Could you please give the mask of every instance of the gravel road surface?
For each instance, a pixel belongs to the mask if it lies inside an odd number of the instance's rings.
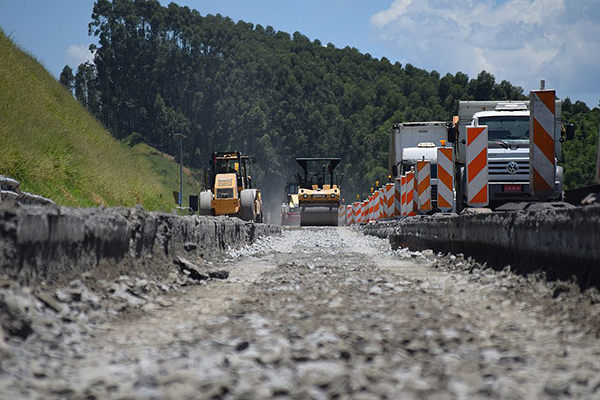
[[[110,283],[80,279],[61,289],[33,290],[0,280],[0,321],[4,334],[0,336],[0,398],[79,399],[343,399],[600,398],[600,296],[594,288],[582,294],[573,282],[547,282],[542,275],[516,276],[508,270],[495,272],[459,255],[437,255],[430,252],[391,251],[386,241],[346,228],[297,228],[285,230],[281,236],[263,238],[250,247],[232,250],[216,262],[193,260],[200,269],[229,271],[227,279],[208,279],[192,285],[190,278],[174,272],[165,283],[124,276]]]

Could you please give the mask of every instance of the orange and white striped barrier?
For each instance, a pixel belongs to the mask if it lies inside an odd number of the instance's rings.
[[[394,211],[393,216],[396,217],[401,216],[401,184],[401,178],[395,178],[394,191]]]
[[[375,221],[379,220],[381,211],[381,205],[380,192],[378,189],[375,193],[374,206],[374,219]]]
[[[406,174],[407,178],[406,187],[406,193],[407,197],[406,202],[406,216],[416,216],[415,207],[416,200],[415,197],[415,171],[411,171]]]
[[[374,208],[374,194],[371,194],[368,199],[368,217],[367,222],[369,222],[373,220]]]
[[[352,209],[354,217],[354,224],[359,224],[361,220],[360,209],[360,204],[362,204],[358,202],[354,202],[352,205]]]
[[[385,192],[384,188],[380,188],[378,191],[379,195],[378,199],[379,201],[379,209],[378,220],[381,220],[385,218]]]
[[[386,195],[386,218],[393,218],[394,214],[394,201],[395,197],[394,192],[394,187],[395,187],[394,183],[388,183],[385,185]]]
[[[338,224],[341,225],[345,225],[346,223],[346,206],[344,205],[340,205],[338,208]]]
[[[452,147],[443,147],[438,148],[437,159],[437,205],[439,209],[445,212],[449,212],[453,209],[454,197],[454,178],[453,155],[453,151]]]
[[[555,114],[555,90],[540,90],[530,92],[530,105],[531,109],[530,124],[530,152],[531,156],[530,173],[530,192],[541,196],[554,194],[554,185],[556,177],[555,162],[555,125],[556,121]]]
[[[489,201],[488,172],[488,126],[467,126],[466,167],[467,195],[467,205],[474,207],[484,207],[488,205]]]
[[[432,209],[431,194],[431,166],[429,161],[417,161],[417,186],[418,206],[418,210],[425,213]]]
[[[368,214],[369,204],[367,199],[365,199],[362,203],[362,215],[361,222],[364,223],[368,223]]]
[[[354,224],[354,215],[352,205],[347,205],[346,208],[346,225],[348,225],[349,226]]]
[[[401,216],[406,216],[407,214],[407,203],[406,205],[407,199],[407,177],[408,176],[404,175],[400,177],[401,181]]]

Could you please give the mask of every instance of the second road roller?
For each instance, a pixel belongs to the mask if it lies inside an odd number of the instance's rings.
[[[334,171],[340,162],[341,158],[297,158],[296,161],[304,172],[295,174],[298,185],[298,199],[300,211],[300,226],[338,226],[338,209],[340,204],[341,194],[341,183],[343,180],[343,176],[338,180]]]

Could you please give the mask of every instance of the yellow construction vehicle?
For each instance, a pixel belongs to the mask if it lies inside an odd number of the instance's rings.
[[[199,206],[199,214],[216,216],[223,215],[238,217],[246,221],[262,222],[263,218],[261,193],[259,189],[252,188],[252,180],[249,171],[249,164],[256,161],[253,157],[245,156],[237,152],[213,152],[210,162],[210,166],[205,175],[205,187],[210,189],[200,193]]]
[[[319,225],[332,226],[338,226],[338,208],[340,204],[341,192],[340,188],[343,177],[338,181],[334,174],[334,170],[341,160],[338,158],[297,158],[296,160],[302,169],[304,173],[297,173],[296,177],[298,185],[298,198],[300,210],[300,222],[301,226]]]

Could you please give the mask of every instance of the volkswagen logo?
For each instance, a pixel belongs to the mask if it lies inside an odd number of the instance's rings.
[[[508,162],[507,169],[510,174],[515,174],[518,172],[519,168],[518,163],[513,161],[509,163]]]

